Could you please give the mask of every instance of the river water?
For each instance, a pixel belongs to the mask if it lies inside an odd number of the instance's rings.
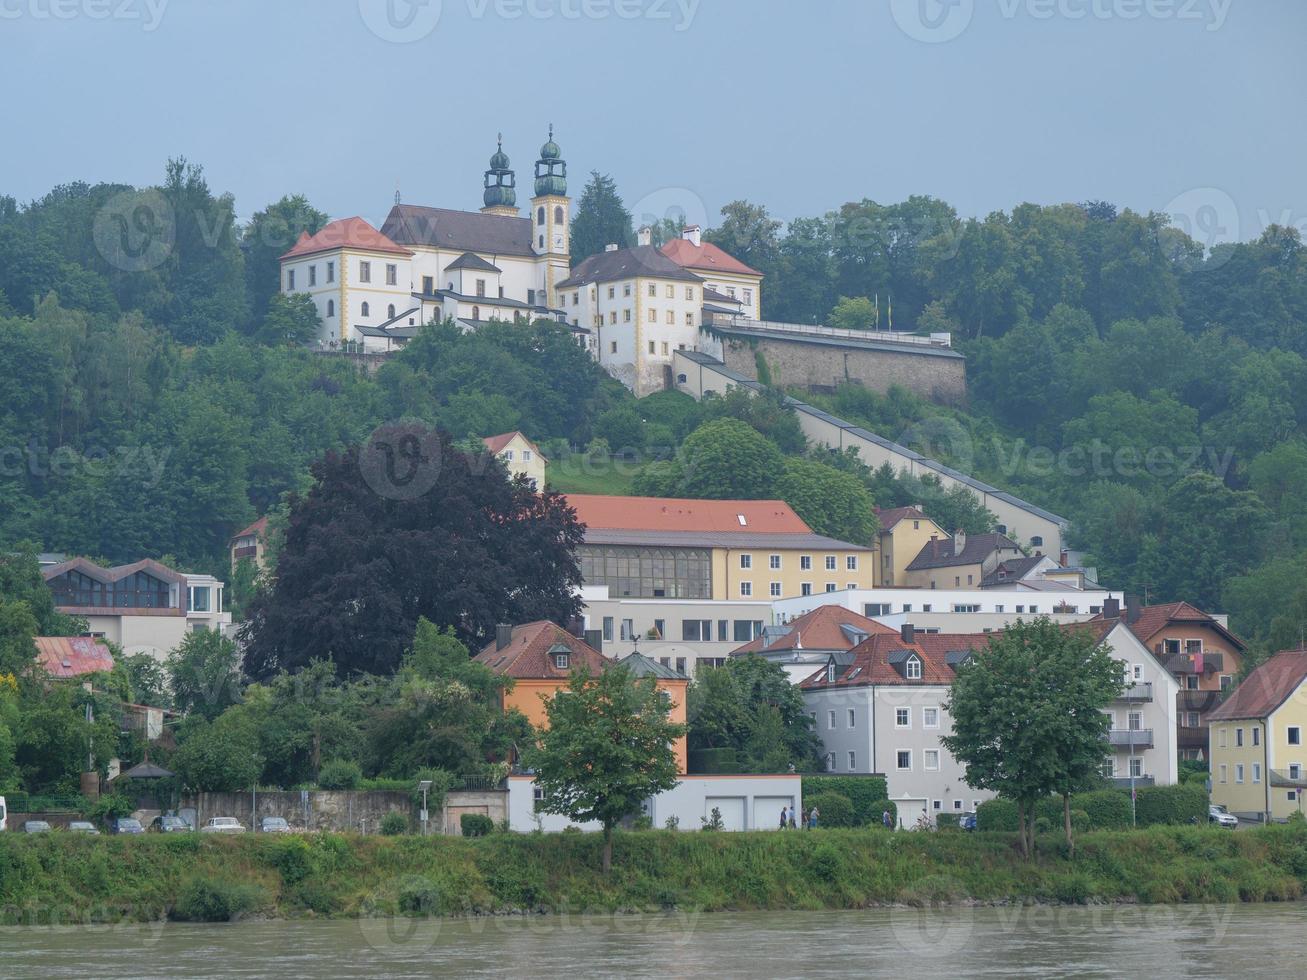
[[[0,928],[0,978],[97,978],[366,977],[473,977],[480,976],[669,978],[703,976],[759,978],[864,976],[918,978],[937,976],[982,977],[1275,977],[1307,977],[1303,951],[1307,904],[1282,905],[882,909],[854,912],[741,913],[511,917],[462,920],[259,921],[222,925],[39,926]]]

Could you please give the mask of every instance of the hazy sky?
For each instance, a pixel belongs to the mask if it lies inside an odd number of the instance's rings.
[[[764,203],[782,219],[816,214],[862,196],[889,203],[917,193],[943,198],[969,216],[1020,203],[1107,199],[1128,207],[1176,212],[1210,237],[1254,237],[1269,219],[1307,227],[1307,2],[1288,0],[433,0],[413,5],[399,0],[0,0],[0,67],[7,146],[0,155],[0,191],[26,201],[67,180],[157,183],[170,154],[202,163],[213,189],[234,193],[242,217],[287,192],[302,192],[331,215],[383,218],[398,185],[406,202],[464,208],[480,206],[481,174],[501,129],[527,202],[531,167],[552,120],[576,197],[590,169],[611,173],[636,214],[659,215],[676,203],[712,224],[722,203],[741,197]]]

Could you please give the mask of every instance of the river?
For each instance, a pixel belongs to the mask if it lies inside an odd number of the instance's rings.
[[[500,976],[668,978],[699,976],[776,978],[862,975],[880,977],[1146,977],[1304,976],[1302,937],[1307,926],[1307,904],[1282,905],[1144,906],[910,909],[878,909],[870,911],[510,917],[469,920],[252,921],[227,925],[169,924],[0,928],[0,978],[102,978],[363,977]]]

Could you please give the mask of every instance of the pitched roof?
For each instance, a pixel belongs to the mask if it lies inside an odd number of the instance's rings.
[[[899,631],[839,605],[829,604],[820,606],[796,618],[781,628],[765,628],[764,633],[731,652],[732,656],[797,650],[820,651],[850,650],[868,636],[880,633],[899,637]]]
[[[569,277],[557,284],[557,288],[569,288],[585,284],[615,281],[633,278],[638,276],[701,282],[699,277],[668,258],[656,247],[648,245],[602,252],[589,256],[573,269]]]
[[[465,269],[501,273],[500,269],[495,265],[472,252],[465,252],[456,259],[444,267],[446,272],[452,269]]]
[[[1246,645],[1243,640],[1234,634],[1217,619],[1187,602],[1180,601],[1171,603],[1145,606],[1139,607],[1139,617],[1129,625],[1142,642],[1146,643],[1172,623],[1184,623],[1208,625],[1226,637],[1242,651]]]
[[[920,509],[914,506],[907,506],[876,511],[882,531],[889,531],[898,523],[904,519],[925,520],[931,520]]]
[[[1209,721],[1267,717],[1288,700],[1307,679],[1307,650],[1286,650],[1276,654],[1254,669],[1223,702],[1208,717]]]
[[[964,661],[968,652],[985,648],[993,634],[930,634],[918,631],[911,643],[906,643],[897,631],[872,635],[838,659],[835,682],[826,682],[827,671],[825,667],[803,681],[799,686],[806,690],[820,690],[854,686],[879,685],[949,685],[956,675],[956,665]],[[918,679],[908,679],[900,668],[914,655],[922,663],[922,676]]]
[[[990,572],[984,576],[981,583],[982,587],[1018,580],[1048,557],[1043,555],[1037,555],[1003,560]]]
[[[186,579],[184,574],[176,571],[152,559],[143,559],[134,563],[106,568],[85,558],[77,557],[41,569],[41,573],[47,582],[70,570],[76,570],[100,582],[109,583],[116,582],[139,571],[145,571],[164,581],[185,585]]]
[[[291,249],[281,256],[282,260],[346,248],[408,255],[412,253],[375,228],[360,216],[332,221],[312,236],[305,232]]]
[[[685,675],[674,669],[637,652],[633,652],[628,656],[617,661],[617,665],[626,668],[634,677],[654,677],[659,679],[684,681],[688,683],[688,679]]]
[[[561,627],[549,621],[539,621],[513,627],[510,642],[501,650],[494,640],[485,646],[473,659],[498,674],[516,679],[528,680],[536,679],[565,680],[573,670],[583,665],[595,673],[605,669],[613,663],[582,640],[572,635]],[[561,671],[556,665],[552,650],[558,646],[566,647],[570,657],[569,668]]]
[[[468,252],[533,257],[531,223],[529,218],[399,204],[393,206],[382,226],[382,232],[402,245],[433,247]]]
[[[482,442],[492,454],[498,454],[512,442],[514,438],[519,437],[530,447],[543,462],[547,461],[536,445],[520,431],[515,430],[510,432],[484,438]]]
[[[686,238],[677,238],[669,241],[661,247],[662,253],[677,264],[689,269],[710,271],[762,277],[762,273],[748,266],[709,241],[697,246]]]
[[[265,537],[268,525],[268,517],[265,515],[232,536],[232,540],[243,537],[253,535],[259,537]]]
[[[571,494],[565,499],[577,514],[578,520],[591,529],[654,531],[658,532],[675,531],[702,533],[720,532],[758,534],[813,534],[808,526],[787,503],[777,500],[703,500],[695,499]]]
[[[717,302],[731,304],[738,306],[742,306],[742,300],[724,293],[718,291],[709,286],[705,286],[703,293],[703,298],[705,302]]]
[[[1001,549],[1019,551],[1018,545],[1006,536],[998,533],[967,535],[962,552],[956,552],[956,538],[950,537],[929,540],[913,561],[907,566],[907,570],[921,570],[931,568],[978,564],[995,551]]]
[[[108,647],[96,639],[88,637],[34,637],[37,650],[37,662],[46,673],[55,678],[72,678],[91,673],[113,671],[114,660]]]

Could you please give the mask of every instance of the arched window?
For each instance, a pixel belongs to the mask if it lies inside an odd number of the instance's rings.
[[[327,317],[334,317],[335,311],[334,300],[328,300],[327,307]]]
[[[554,218],[555,224],[563,224],[565,220],[564,209],[560,206],[556,206],[554,212]]]
[[[1043,547],[1043,541],[1042,536],[1033,536],[1031,539],[1031,545],[1037,547]]]
[[[479,307],[474,306],[472,309],[472,320],[480,320],[480,314]]]
[[[542,225],[545,223],[546,212],[544,206],[540,206],[537,210],[537,224]]]
[[[370,317],[370,308],[369,303],[365,301],[362,303],[361,310],[361,316],[365,318]]]
[[[544,236],[541,235],[538,237],[539,247],[543,249],[545,240]]]
[[[394,319],[396,315],[396,309],[393,303],[388,305],[387,315],[388,319]]]

